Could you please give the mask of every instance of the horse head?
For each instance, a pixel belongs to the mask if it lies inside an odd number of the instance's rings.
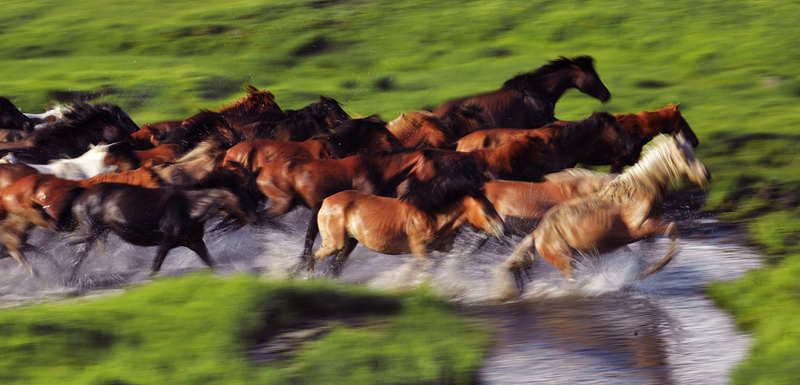
[[[577,71],[575,78],[575,86],[578,90],[599,100],[604,103],[610,100],[611,96],[610,92],[603,83],[594,68],[594,61],[592,57],[588,56],[581,56],[571,60],[571,67]]]
[[[700,142],[686,120],[682,116],[681,112],[679,110],[679,104],[670,104],[662,110],[672,115],[672,120],[675,124],[671,133],[673,135],[678,133],[682,133],[687,141],[690,143],[693,148],[697,147]]]
[[[688,177],[691,182],[703,187],[711,180],[711,174],[707,167],[700,161],[696,158],[691,145],[686,139],[682,133],[679,133],[672,138],[676,151],[673,152],[673,160],[680,172]]]

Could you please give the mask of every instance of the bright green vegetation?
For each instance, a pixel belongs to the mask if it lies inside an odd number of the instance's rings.
[[[426,109],[452,98],[497,89],[507,78],[534,69],[559,56],[591,55],[613,98],[606,106],[574,90],[564,96],[555,110],[560,119],[580,119],[601,108],[613,113],[634,112],[677,103],[702,142],[696,152],[714,174],[707,208],[721,211],[722,218],[743,224],[754,243],[767,253],[770,266],[735,283],[718,283],[712,291],[715,299],[739,316],[758,339],[752,355],[733,377],[741,383],[797,378],[790,358],[800,356],[800,320],[795,316],[800,290],[786,274],[800,264],[800,235],[798,143],[800,88],[800,8],[794,2],[698,1],[681,0],[642,2],[629,1],[452,1],[325,0],[305,1],[112,1],[54,2],[35,0],[0,5],[0,93],[27,111],[39,112],[62,91],[85,91],[105,94],[99,99],[121,105],[139,123],[189,117],[201,108],[216,108],[242,96],[245,83],[272,91],[283,109],[299,108],[316,100],[320,94],[338,99],[352,115],[378,114],[392,120],[400,111]],[[344,332],[331,334],[331,340],[346,339]],[[756,278],[761,287],[744,284]],[[786,349],[773,354],[767,347]]]
[[[488,330],[453,314],[447,304],[421,289],[402,296],[372,293],[358,287],[344,287],[327,282],[265,282],[244,274],[220,279],[203,272],[179,278],[163,278],[121,294],[92,299],[75,299],[0,312],[0,350],[4,353],[0,365],[0,383],[9,384],[204,384],[299,383],[353,384],[471,383],[488,341]],[[333,327],[322,338],[305,341],[289,359],[258,364],[247,360],[248,350],[284,329],[302,326],[310,321],[327,321]],[[361,322],[352,322],[356,315]]]

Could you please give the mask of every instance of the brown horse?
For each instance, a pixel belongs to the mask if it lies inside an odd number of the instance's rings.
[[[561,58],[550,62],[535,71],[517,76],[505,82],[498,91],[447,102],[435,109],[433,113],[440,117],[445,115],[450,109],[465,105],[477,105],[483,108],[481,115],[485,123],[482,129],[497,128],[538,128],[556,120],[554,113],[555,104],[568,89],[575,88],[603,102],[609,101],[611,94],[600,79],[594,68],[593,58],[586,56],[581,56],[573,59]]]
[[[204,225],[211,217],[221,212],[251,222],[255,220],[255,213],[249,199],[238,184],[238,179],[218,172],[188,187],[169,187],[150,189],[132,185],[115,183],[102,183],[81,191],[75,198],[71,206],[72,214],[78,228],[78,233],[72,243],[85,243],[72,270],[72,281],[93,244],[109,232],[113,232],[128,243],[141,246],[159,246],[151,269],[153,273],[158,272],[168,252],[173,248],[183,246],[193,250],[208,266],[214,267],[203,239]]]
[[[602,188],[616,178],[617,174],[608,174],[575,168],[545,175],[544,180],[536,183],[498,180],[486,182],[484,186],[484,192],[506,224],[506,229],[510,234],[519,235],[525,235],[534,230],[543,216],[550,208],[574,198],[585,196],[593,193]]]
[[[315,259],[323,259],[338,252],[334,262],[334,273],[338,274],[342,265],[359,241],[372,250],[385,254],[413,254],[420,265],[427,266],[429,251],[448,251],[452,249],[455,229],[468,222],[477,228],[497,237],[503,237],[504,223],[490,203],[470,179],[456,181],[444,180],[434,189],[427,188],[422,191],[412,191],[400,199],[381,197],[350,190],[334,194],[323,201],[317,217],[317,222],[322,242],[314,254],[314,259],[309,258],[305,262],[309,271],[313,272]]]
[[[222,166],[233,168],[243,168],[250,171],[255,171],[261,169],[265,162],[278,159],[299,158],[325,159],[330,158],[342,158],[364,151],[387,151],[403,148],[402,144],[386,127],[383,121],[374,117],[358,119],[352,119],[344,122],[333,132],[323,133],[301,142],[272,139],[260,139],[242,142],[228,150],[222,162]]]
[[[202,142],[210,140],[215,142],[226,149],[244,140],[239,132],[234,129],[223,114],[210,111],[204,111],[191,117],[183,122],[182,126],[172,131],[168,132],[160,144],[174,144],[178,146],[179,152],[182,155],[190,151]]]
[[[516,131],[511,135],[496,136],[493,129],[487,134],[482,131],[476,132],[461,139],[458,143],[471,143],[493,145],[491,137],[497,137],[500,145],[495,148],[483,148],[470,152],[459,152],[476,158],[485,163],[487,171],[494,175],[496,179],[508,179],[535,182],[540,181],[543,175],[574,167],[585,152],[605,136],[625,135],[611,115],[603,112],[596,112],[590,117],[581,121],[568,124],[560,128],[553,126],[551,130],[544,130],[540,133],[535,130]],[[632,142],[615,141],[617,152],[626,153],[632,148]],[[472,141],[474,137],[484,139]],[[505,133],[501,129],[498,133]]]
[[[572,200],[552,208],[544,216],[536,229],[523,239],[512,254],[500,267],[501,271],[513,273],[520,289],[522,285],[521,272],[533,267],[534,248],[543,259],[562,271],[567,279],[571,278],[575,253],[588,254],[607,252],[642,239],[663,235],[671,237],[671,242],[663,259],[640,274],[636,279],[642,279],[659,270],[672,260],[677,249],[678,232],[674,222],[660,219],[659,214],[668,185],[675,180],[684,177],[701,186],[705,185],[710,178],[709,170],[695,157],[690,144],[684,139],[681,133],[671,140],[663,136],[657,138],[653,147],[649,148],[641,160],[596,193]],[[506,291],[500,296],[506,299],[512,296],[513,290],[506,280]]]
[[[618,173],[626,166],[631,166],[637,162],[643,147],[658,134],[666,134],[675,135],[681,132],[693,147],[697,147],[699,140],[679,111],[679,105],[671,104],[664,108],[653,111],[643,111],[636,114],[614,114],[621,128],[628,132],[633,136],[635,143],[633,151],[626,156],[620,156],[614,153],[610,146],[604,142],[598,144],[581,158],[580,162],[587,165],[602,165],[611,164],[611,172]]]
[[[430,112],[424,111],[414,111],[416,112],[402,113],[394,120],[388,123],[387,127],[392,134],[400,140],[405,147],[424,148],[446,148],[458,138],[447,128],[439,117]]]
[[[227,148],[213,139],[208,139],[198,145],[193,149],[176,160],[161,164],[156,164],[149,167],[161,180],[168,184],[188,184],[201,179],[209,175],[222,160],[225,155]]]
[[[72,200],[80,189],[106,182],[113,182],[140,185],[144,187],[153,188],[161,186],[161,180],[148,169],[144,168],[116,174],[103,174],[87,179],[78,181],[61,179],[49,174],[34,174],[21,178],[3,190],[0,198],[6,215],[0,219],[0,243],[7,249],[8,253],[28,269],[32,276],[36,275],[21,252],[20,247],[26,245],[27,233],[35,225],[55,231],[71,229],[72,225],[69,212]]]

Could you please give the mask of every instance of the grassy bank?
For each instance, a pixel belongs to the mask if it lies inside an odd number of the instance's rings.
[[[612,113],[636,112],[680,102],[683,114],[702,141],[696,152],[714,174],[707,209],[719,210],[722,218],[743,224],[754,244],[767,254],[770,266],[737,282],[713,284],[710,295],[740,318],[741,324],[754,332],[757,341],[750,357],[733,375],[737,382],[791,383],[798,375],[800,348],[795,299],[800,292],[787,273],[800,266],[799,170],[795,156],[800,150],[796,136],[800,121],[800,50],[800,7],[791,2],[698,1],[657,1],[644,4],[627,0],[596,2],[569,0],[556,2],[528,1],[329,1],[129,1],[65,3],[38,0],[0,5],[0,66],[0,93],[27,111],[40,112],[48,102],[79,96],[119,104],[139,123],[184,118],[203,108],[215,108],[242,96],[245,83],[272,90],[282,108],[298,108],[317,100],[320,94],[338,99],[351,114],[377,114],[392,120],[398,112],[428,108],[455,97],[493,90],[515,75],[532,70],[559,56],[591,55],[613,98],[606,106],[574,90],[567,93],[555,108],[559,119],[580,119],[601,108]]]
[[[69,300],[0,312],[0,346],[4,357],[0,362],[0,381],[4,384],[204,384],[305,383],[351,384],[470,383],[481,361],[482,352],[488,342],[487,330],[453,314],[446,304],[421,289],[404,296],[378,294],[354,287],[347,288],[329,283],[264,282],[249,276],[216,278],[204,272],[178,278],[164,278],[120,294],[102,298]],[[316,337],[285,342],[297,344],[288,354],[276,348],[257,350],[258,345],[281,338],[281,333],[288,330],[296,334],[307,331]]]

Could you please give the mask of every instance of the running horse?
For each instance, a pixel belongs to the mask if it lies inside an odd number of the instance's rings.
[[[337,254],[332,262],[334,273],[338,275],[344,262],[359,242],[374,251],[385,254],[404,254],[411,253],[423,268],[429,265],[428,252],[433,251],[448,251],[452,249],[455,231],[465,223],[470,223],[475,227],[499,238],[503,237],[504,227],[503,222],[492,205],[470,178],[447,178],[436,183],[436,189],[421,183],[424,188],[414,187],[400,199],[375,196],[351,190],[340,192],[329,197],[323,201],[317,217],[317,223],[322,242],[313,257],[304,261],[309,272],[313,272],[315,261]]]
[[[413,111],[408,113],[401,113],[396,119],[391,121],[387,126],[390,132],[401,141],[404,147],[427,148],[446,148],[458,138],[444,124],[440,118],[430,112],[424,111]]]
[[[1,191],[0,200],[3,215],[0,219],[0,242],[12,257],[29,270],[33,277],[35,273],[20,250],[21,247],[27,245],[26,241],[28,232],[33,226],[39,226],[55,231],[64,231],[71,230],[73,225],[69,211],[74,198],[80,190],[100,183],[111,182],[134,184],[154,189],[162,185],[161,179],[146,167],[122,173],[101,174],[91,178],[77,181],[63,179],[47,174],[36,173],[20,178]]]
[[[496,128],[537,128],[557,120],[554,115],[555,104],[568,89],[574,88],[603,102],[609,101],[612,96],[595,71],[593,58],[586,56],[581,56],[573,59],[561,58],[554,60],[534,71],[517,76],[505,82],[499,90],[444,103],[432,112],[438,116],[443,116],[451,109],[466,105],[477,105],[483,108],[481,115],[484,121],[483,129]]]
[[[255,221],[255,213],[248,197],[238,183],[238,177],[228,172],[220,170],[188,186],[171,186],[151,189],[133,185],[116,183],[101,183],[79,192],[71,205],[72,215],[77,226],[77,234],[72,237],[72,243],[84,245],[79,252],[78,259],[73,268],[70,281],[74,280],[75,276],[93,244],[109,233],[114,233],[128,243],[141,246],[159,246],[151,267],[152,274],[157,273],[170,249],[183,246],[195,252],[206,265],[213,267],[203,236],[205,223],[212,217],[221,213],[232,215],[249,222]]]
[[[660,235],[669,236],[671,241],[662,260],[640,273],[636,279],[642,279],[658,271],[670,262],[676,253],[679,233],[674,222],[658,218],[669,183],[684,177],[703,187],[711,177],[707,167],[695,157],[690,144],[681,133],[671,139],[665,136],[657,137],[653,146],[648,148],[642,159],[596,193],[568,201],[549,210],[544,216],[536,229],[522,240],[512,254],[500,267],[500,278],[505,271],[513,274],[519,289],[523,289],[521,272],[530,269],[534,263],[534,249],[545,260],[563,272],[566,278],[570,279],[576,254],[588,254],[605,253],[634,242]],[[507,280],[497,286],[501,289],[501,299],[511,299],[513,290]]]

